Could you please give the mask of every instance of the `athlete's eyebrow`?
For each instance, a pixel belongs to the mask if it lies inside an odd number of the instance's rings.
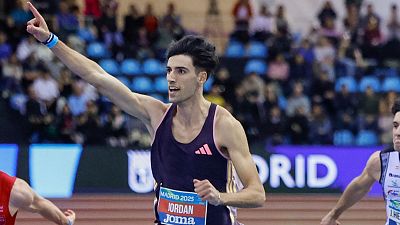
[[[188,71],[188,68],[183,66],[176,66],[178,67],[173,67],[175,69],[187,69]],[[171,69],[173,68],[169,66],[166,66],[167,69]]]

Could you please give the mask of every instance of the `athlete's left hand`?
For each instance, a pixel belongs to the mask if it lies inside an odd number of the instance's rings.
[[[200,197],[203,201],[207,201],[211,204],[216,206],[221,205],[222,201],[221,200],[220,192],[211,184],[209,180],[201,180],[195,179],[193,180],[194,186],[194,190]]]

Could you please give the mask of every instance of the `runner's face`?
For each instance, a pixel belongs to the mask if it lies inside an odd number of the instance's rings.
[[[194,96],[196,92],[201,85],[198,80],[198,77],[196,73],[195,68],[193,64],[191,56],[181,55],[176,55],[168,58],[167,69],[167,78],[169,90],[168,89],[169,101],[173,103],[177,103],[182,102]]]
[[[398,151],[400,151],[400,112],[397,112],[394,117],[393,122],[393,141],[394,149]]]

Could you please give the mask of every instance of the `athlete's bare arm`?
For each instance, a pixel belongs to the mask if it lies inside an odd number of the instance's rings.
[[[347,187],[335,206],[321,221],[320,225],[335,225],[340,224],[338,220],[339,216],[346,210],[362,199],[369,191],[374,183],[380,179],[381,170],[381,166],[379,150],[371,155],[368,161],[366,166],[360,176],[356,177],[352,181]]]
[[[110,98],[113,103],[114,103],[127,113],[141,120],[149,130],[153,137],[154,132],[153,128],[157,126],[160,119],[167,108],[167,105],[156,99],[149,96],[139,94],[131,92],[130,89],[123,85],[119,80],[105,72],[98,64],[70,48],[61,41],[59,41],[57,45],[50,49],[74,74],[76,74],[97,88],[100,93]],[[27,23],[27,31],[35,37],[38,41],[43,42],[49,37],[50,32],[45,21],[41,15],[29,1],[28,4],[29,8],[35,17]]]
[[[212,185],[207,180],[195,182],[195,188],[200,189],[209,190],[210,194],[208,195],[203,195],[205,200],[207,200],[212,204],[216,205],[220,204],[238,207],[260,207],[264,204],[265,198],[265,191],[262,185],[250,153],[246,136],[243,128],[239,121],[236,120],[228,111],[221,107],[218,107],[216,119],[215,137],[215,141],[218,147],[227,151],[227,153],[232,161],[238,175],[244,186],[242,190],[236,193],[220,193],[220,199],[218,199],[218,193]]]
[[[58,207],[48,200],[36,194],[26,182],[18,178],[17,178],[12,189],[10,197],[10,202],[9,206],[11,214],[14,215],[17,210],[22,210],[40,214],[45,218],[55,223],[60,225],[64,225],[73,224],[75,220],[75,213],[71,210],[67,210],[66,212],[62,213]]]

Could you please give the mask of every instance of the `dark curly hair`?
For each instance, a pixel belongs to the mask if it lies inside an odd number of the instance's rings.
[[[207,80],[212,73],[213,73],[217,66],[219,61],[216,53],[216,49],[214,45],[209,42],[204,38],[199,36],[189,35],[184,37],[178,41],[171,43],[167,51],[167,59],[173,56],[178,55],[186,55],[191,57],[193,62],[194,67],[198,70],[205,70],[207,74]]]
[[[394,115],[398,112],[400,111],[400,98],[399,98],[397,99],[396,99],[393,105],[391,110],[393,115]]]

